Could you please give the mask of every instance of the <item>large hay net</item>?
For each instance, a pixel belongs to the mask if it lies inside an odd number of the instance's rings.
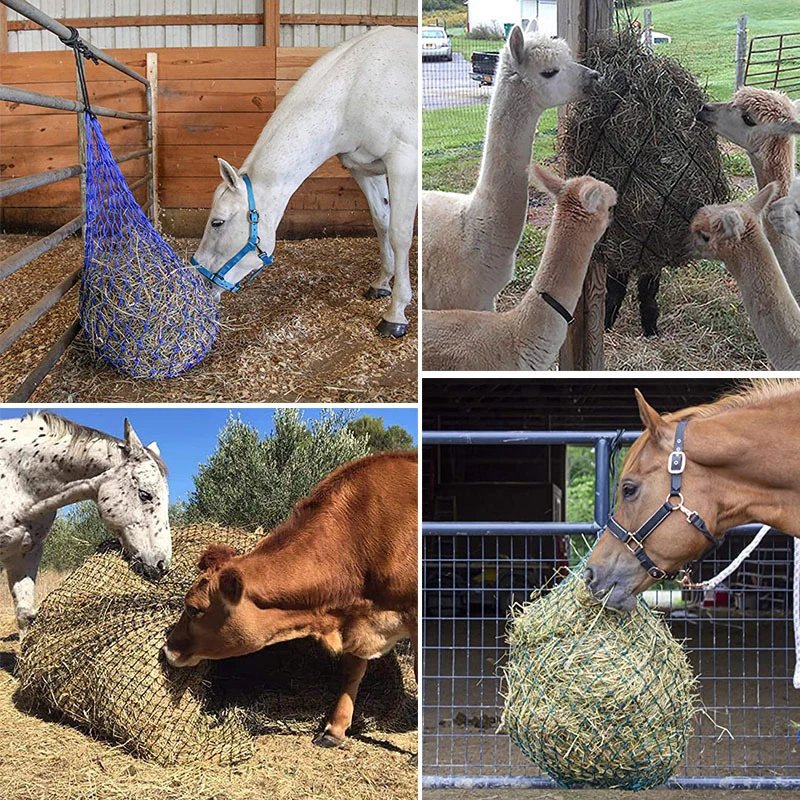
[[[138,378],[163,378],[178,375],[201,361],[213,345],[218,329],[217,304],[199,276],[179,258],[153,227],[134,197],[103,136],[98,120],[86,113],[87,148],[85,254],[80,290],[79,311],[82,329],[94,351],[122,371]]]
[[[169,631],[182,611],[184,595],[198,575],[196,564],[209,542],[222,542],[244,553],[259,541],[260,535],[212,525],[193,525],[173,532],[174,558],[170,572],[156,585],[133,573],[116,546],[104,545],[44,600],[35,623],[23,644],[18,668],[20,701],[29,708],[52,711],[88,729],[92,733],[119,743],[138,756],[169,764],[201,761],[229,765],[247,760],[254,753],[254,736],[269,733],[312,734],[319,729],[339,690],[338,662],[311,639],[284,642],[247,657],[217,662],[204,662],[192,669],[171,669],[159,653]],[[359,692],[351,731],[402,731],[414,728],[416,705],[412,658],[399,649],[371,663]]]
[[[530,760],[563,787],[620,788],[638,790],[662,784],[673,774],[684,754],[698,702],[696,681],[681,644],[674,638],[665,622],[641,600],[629,615],[606,610],[592,598],[581,577],[583,564],[546,595],[513,610],[508,632],[509,654],[504,670],[505,694],[504,723],[512,740]]]
[[[730,189],[716,137],[709,127],[696,121],[695,116],[707,98],[692,74],[672,58],[653,55],[640,42],[638,33],[628,28],[588,49],[582,63],[602,73],[604,78],[590,97],[574,105],[566,123],[561,145],[567,176],[589,174],[612,185],[619,195],[612,222],[592,256],[612,273],[621,276],[654,274],[666,266],[679,267],[689,261],[688,227],[696,211],[703,205],[728,202]]]

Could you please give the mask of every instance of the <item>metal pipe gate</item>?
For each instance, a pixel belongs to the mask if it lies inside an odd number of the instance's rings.
[[[55,247],[85,224],[85,207],[86,140],[83,115],[85,108],[78,90],[77,101],[0,84],[0,100],[77,113],[79,163],[69,166],[0,182],[0,199],[80,175],[82,212],[52,233],[0,261],[0,281]],[[148,200],[142,210],[150,210],[153,223],[157,224],[155,217],[157,202],[154,174],[155,158],[153,143],[154,98],[150,81],[93,45],[81,39],[95,57],[109,66],[142,84],[145,88],[147,114],[127,112],[92,105],[92,112],[99,117],[111,117],[144,122],[147,127],[147,147],[114,158],[117,163],[144,157],[149,161],[146,176],[130,186],[131,191],[148,181]],[[78,282],[83,267],[79,267],[6,328],[0,336],[0,355],[6,352],[48,311],[68,294]],[[78,333],[79,321],[75,318],[40,362],[8,398],[6,402],[26,402]],[[25,0],[0,0],[2,4],[33,21],[63,40],[72,35],[69,29]]]
[[[510,788],[551,787],[555,784],[526,761],[503,733],[496,733],[502,709],[497,663],[504,657],[505,613],[510,602],[523,600],[556,572],[554,543],[560,537],[596,537],[608,517],[612,493],[610,465],[616,448],[632,444],[640,432],[423,431],[421,445],[579,445],[595,447],[594,521],[588,522],[423,522],[422,786],[426,788]],[[668,621],[675,636],[684,640],[700,682],[703,704],[718,724],[732,731],[732,739],[699,715],[680,771],[666,785],[675,788],[800,789],[800,694],[793,689],[794,648],[791,618],[792,550],[790,538],[772,531],[753,555],[730,579],[728,591],[682,599],[666,592]],[[721,570],[760,526],[750,525],[729,531],[724,546],[700,565],[705,579]]]

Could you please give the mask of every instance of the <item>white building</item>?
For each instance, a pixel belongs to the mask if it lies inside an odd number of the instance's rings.
[[[534,18],[538,20],[539,30],[552,36],[557,36],[557,23],[556,0],[467,0],[468,14],[468,24],[470,30],[478,26],[484,26],[494,28],[502,33],[505,24],[527,22]]]

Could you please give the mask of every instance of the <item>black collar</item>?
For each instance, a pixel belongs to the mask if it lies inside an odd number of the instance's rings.
[[[549,305],[566,321],[567,325],[570,325],[574,323],[574,316],[560,303],[548,293],[539,291],[539,293],[543,300]]]

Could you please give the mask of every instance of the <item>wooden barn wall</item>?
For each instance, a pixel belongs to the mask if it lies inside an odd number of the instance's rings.
[[[216,156],[240,165],[276,106],[303,72],[327,50],[318,48],[281,48],[249,47],[245,58],[239,48],[159,48],[158,135],[159,192],[164,230],[177,235],[200,235],[219,176]],[[0,102],[0,178],[11,178],[77,163],[77,115]],[[291,200],[278,236],[297,237],[327,233],[367,233],[373,230],[363,193],[335,158],[322,166],[306,180]],[[4,230],[51,230],[77,215],[80,203],[78,178],[74,178],[1,200],[0,221]],[[13,53],[2,56],[2,82],[50,94],[75,97],[74,61],[71,53],[61,52]],[[146,111],[143,87],[106,66],[86,64],[91,100],[102,106],[129,111]],[[115,155],[145,146],[145,124],[101,117],[104,133]],[[109,50],[114,57],[144,74],[147,49]],[[144,175],[146,164],[144,158],[124,163],[121,170],[131,179]],[[137,189],[137,200],[144,203],[146,186]]]

